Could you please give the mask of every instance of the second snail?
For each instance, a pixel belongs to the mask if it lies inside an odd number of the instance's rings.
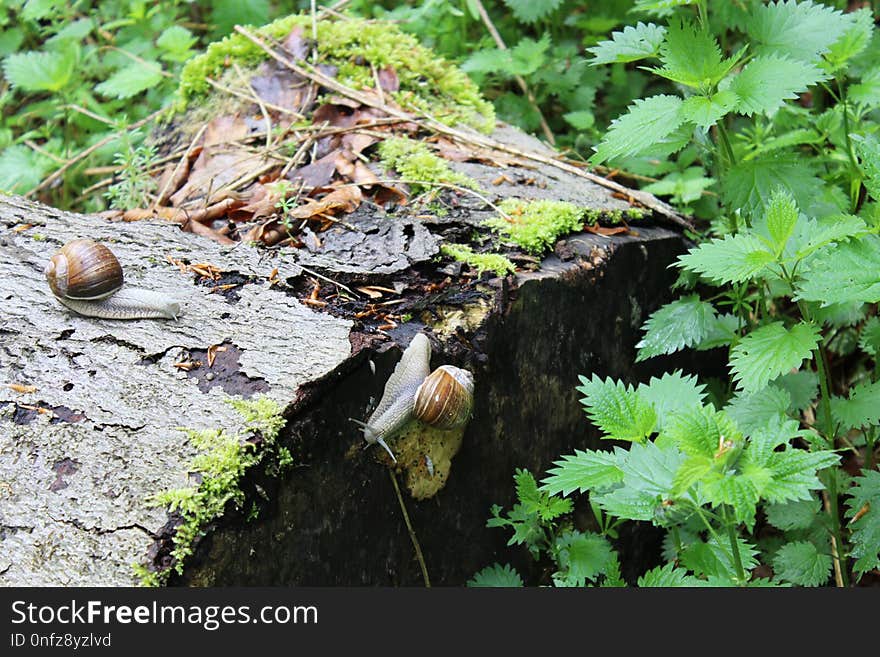
[[[381,400],[366,422],[352,420],[362,427],[364,438],[368,444],[380,444],[396,463],[396,458],[386,442],[415,419],[437,428],[445,430],[459,428],[469,420],[473,406],[474,382],[473,375],[467,370],[446,364],[430,372],[431,345],[425,334],[420,333],[415,335],[386,383]]]

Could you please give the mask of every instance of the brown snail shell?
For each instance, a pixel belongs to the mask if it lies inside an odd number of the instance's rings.
[[[51,290],[57,296],[71,299],[90,300],[106,298],[121,288],[124,281],[122,268],[118,260],[107,246],[88,239],[79,239],[66,243],[51,259],[44,271]]]
[[[453,429],[466,423],[471,414],[473,403],[474,383],[473,376],[469,371],[445,364],[431,372],[418,387],[415,395],[414,416],[423,422],[440,429]]]

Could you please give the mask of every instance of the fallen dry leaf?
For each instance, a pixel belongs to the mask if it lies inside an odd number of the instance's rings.
[[[306,199],[307,203],[291,210],[291,215],[295,218],[306,219],[325,214],[350,213],[358,208],[363,198],[360,188],[354,185],[340,188],[328,194],[318,201]]]
[[[585,231],[603,236],[611,236],[621,234],[627,234],[630,232],[629,228],[622,226],[613,227],[593,226],[588,225],[584,227]]]
[[[32,393],[37,392],[38,388],[34,386],[21,384],[14,384],[7,384],[7,387],[16,392],[23,394]]]
[[[212,367],[217,353],[221,353],[226,351],[228,347],[217,344],[208,347],[206,354],[207,354],[208,368]]]

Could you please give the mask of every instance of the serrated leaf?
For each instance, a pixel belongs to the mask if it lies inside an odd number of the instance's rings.
[[[555,468],[548,470],[548,476],[542,480],[541,489],[553,495],[560,494],[567,495],[576,490],[583,493],[593,490],[607,489],[623,480],[623,473],[621,466],[626,453],[616,446],[613,451],[587,451],[575,450],[574,455],[563,455],[560,460],[554,462]]]
[[[238,0],[211,0],[211,22],[214,26],[213,35],[223,36],[233,31],[235,24],[256,26],[263,25],[269,22],[270,6],[269,0],[249,0],[245,2]]]
[[[12,145],[0,152],[0,190],[7,193],[23,194],[36,186],[52,168],[53,164],[49,159],[41,155],[24,145]]]
[[[772,380],[792,369],[798,368],[803,361],[810,358],[812,350],[815,349],[821,336],[818,327],[801,322],[787,329],[782,322],[775,322],[755,330],[744,337],[740,343],[732,350],[730,364],[734,379],[740,388],[746,392],[755,392],[761,390]]]
[[[711,96],[699,95],[689,97],[684,102],[681,109],[684,118],[694,123],[705,130],[717,123],[718,120],[734,109],[738,101],[737,95],[728,90],[717,92]]]
[[[76,61],[69,53],[61,52],[42,52],[32,51],[9,55],[4,61],[3,67],[6,80],[14,87],[24,91],[37,92],[41,91],[56,92],[66,87],[72,79]]]
[[[638,579],[637,584],[640,587],[696,587],[703,586],[704,582],[689,574],[687,570],[678,567],[673,563],[668,563],[661,567],[659,566],[646,572]]]
[[[798,217],[798,210],[794,199],[786,190],[779,188],[772,193],[765,214],[765,224],[775,248],[777,257],[782,253],[789,238],[793,233]]]
[[[662,501],[671,495],[675,474],[686,458],[684,454],[674,447],[662,448],[651,441],[646,443],[633,443],[621,465],[623,476],[622,485],[607,493],[591,493],[591,497],[603,510],[619,518],[638,520],[652,520]]]
[[[769,115],[782,106],[785,100],[793,99],[813,85],[826,77],[820,69],[813,64],[780,56],[772,55],[752,59],[730,83],[729,88],[737,97],[736,110],[749,116],[762,113]]]
[[[523,587],[523,582],[518,572],[508,564],[503,565],[496,563],[483,569],[474,575],[474,577],[467,581],[467,587],[497,587],[501,588],[518,587]]]
[[[595,116],[592,111],[586,110],[567,112],[562,117],[567,123],[577,130],[582,131],[591,128],[595,123]]]
[[[727,544],[720,545],[711,538],[708,542],[698,541],[686,547],[682,552],[680,561],[682,565],[698,574],[710,578],[715,578],[732,583],[736,581],[737,576],[731,551],[731,546]],[[736,542],[743,568],[747,575],[757,564],[756,556],[757,552],[753,545],[741,538],[737,538]]]
[[[728,313],[723,315],[718,315],[712,324],[707,335],[695,348],[702,351],[732,344],[738,337],[738,332],[740,325],[740,319],[732,314]]]
[[[706,394],[704,385],[698,383],[696,376],[684,376],[680,370],[670,373],[666,373],[659,379],[652,377],[647,384],[640,384],[637,389],[639,395],[653,405],[656,412],[657,420],[656,430],[660,431],[673,415],[691,408],[701,406]]]
[[[869,107],[875,107],[880,104],[880,70],[873,70],[865,73],[860,82],[851,85],[848,90],[848,99],[853,103]]]
[[[543,491],[539,491],[533,475],[528,470],[518,469],[514,477],[518,499],[526,512],[536,514],[543,522],[549,522],[564,514],[571,512],[572,508],[572,500],[554,497]]]
[[[786,374],[776,379],[773,385],[778,387],[787,391],[791,399],[789,410],[794,412],[801,411],[807,408],[813,400],[815,400],[818,394],[818,377],[814,372],[806,370]]]
[[[614,382],[609,378],[603,382],[596,374],[593,378],[579,377],[582,385],[575,389],[585,395],[581,401],[590,420],[607,435],[604,437],[619,440],[642,441],[653,432],[656,424],[656,414],[652,405],[641,397],[631,386],[627,387],[621,382]]]
[[[526,37],[522,38],[510,51],[511,57],[507,72],[511,75],[529,76],[539,69],[545,62],[547,53],[551,44],[549,36],[545,35],[539,41]]]
[[[831,45],[825,56],[831,71],[837,70],[846,65],[848,61],[863,51],[867,46],[873,36],[874,22],[871,10],[867,8],[862,8],[845,15],[851,21],[849,26],[841,37]]]
[[[683,494],[709,474],[714,466],[713,458],[706,456],[692,456],[685,461],[678,470],[673,481],[673,486],[672,491],[674,495],[679,496]]]
[[[812,491],[822,489],[823,487],[816,473],[839,462],[839,456],[829,451],[808,452],[800,449],[789,448],[782,452],[774,452],[769,455],[764,466],[758,466],[748,461],[743,466],[743,475],[748,477],[754,484],[761,498],[772,503],[808,499]]]
[[[824,217],[820,220],[807,219],[800,231],[801,235],[795,235],[792,243],[795,248],[794,258],[803,259],[826,245],[843,241],[851,237],[858,236],[866,232],[867,227],[861,218],[850,215],[833,215],[835,216]]]
[[[859,341],[859,347],[868,354],[875,357],[880,351],[880,318],[873,316],[867,320],[862,328]]]
[[[832,416],[835,422],[839,424],[841,432],[880,424],[880,382],[860,384],[849,390],[849,398],[833,396],[830,401]]]
[[[820,54],[827,52],[833,43],[843,36],[851,23],[841,12],[821,4],[789,0],[784,2],[769,3],[755,7],[747,20],[746,29],[750,37],[757,43],[755,51],[759,54],[783,54],[795,59],[810,61],[816,60]]]
[[[522,23],[533,23],[553,13],[562,4],[563,0],[545,0],[541,2],[536,2],[533,0],[503,0],[504,4],[510,8],[516,20]]]
[[[715,508],[725,505],[732,507],[736,522],[745,524],[746,528],[751,531],[755,523],[756,509],[760,496],[754,481],[749,476],[714,472],[704,481],[703,492],[707,501]]]
[[[880,238],[875,235],[866,235],[858,239],[838,244],[823,251],[821,259],[812,262],[808,271],[802,274],[796,288],[796,299],[825,303],[839,303],[855,301],[867,303],[875,303],[880,300]]]
[[[844,515],[850,519],[849,526],[852,530],[851,541],[852,545],[851,556],[855,558],[854,570],[861,573],[880,567],[880,472],[869,470],[853,480],[853,486],[849,489],[850,496],[846,501],[847,510]]]
[[[788,155],[778,155],[747,161],[741,161],[729,169],[727,175],[721,178],[722,193],[728,207],[738,208],[748,217],[760,216],[774,191],[781,187],[787,190],[795,199],[798,206],[806,211],[817,196],[817,191],[822,189],[824,183],[815,175],[812,163],[800,157]]]
[[[676,96],[666,95],[659,95],[648,98],[636,100],[628,109],[628,113],[614,120],[604,138],[596,150],[593,160],[595,164],[617,157],[635,155],[643,152],[675,131],[684,121],[681,111],[682,100]]]
[[[685,171],[672,171],[661,179],[643,187],[643,190],[656,195],[671,195],[674,203],[688,204],[698,200],[702,197],[704,190],[710,187],[717,181],[713,178],[704,176],[704,171],[701,166],[688,167]]]
[[[756,235],[742,233],[735,235],[728,235],[720,239],[714,239],[690,250],[687,254],[680,256],[676,264],[683,269],[697,273],[717,284],[747,281],[763,272],[767,265],[774,261],[774,254],[770,252]]]
[[[809,528],[814,524],[818,515],[821,511],[821,503],[815,496],[808,499],[768,505],[765,509],[768,522],[773,526],[785,531]]]
[[[553,579],[557,586],[584,586],[587,580],[594,580],[600,575],[604,573],[614,557],[614,553],[608,541],[603,537],[596,534],[573,531],[565,531],[556,540],[554,548],[560,570],[553,574]]]
[[[177,25],[173,25],[164,30],[158,38],[156,42],[157,46],[166,52],[161,57],[173,61],[184,61],[191,56],[191,48],[198,41],[187,28]]]
[[[819,586],[827,582],[831,572],[832,562],[830,555],[820,554],[813,543],[804,541],[788,543],[778,550],[773,560],[773,566],[776,578],[802,586]]]
[[[595,65],[611,63],[624,63],[657,56],[666,32],[664,27],[649,23],[638,22],[635,26],[627,26],[621,31],[612,32],[611,40],[599,42],[596,46],[586,49],[594,56],[589,65]]]
[[[668,27],[665,39],[660,49],[660,59],[663,67],[651,69],[655,74],[686,86],[706,91],[714,87],[731,69],[745,52],[741,51],[727,60],[723,60],[721,50],[714,36],[706,30],[700,29],[686,22],[672,22]]]
[[[157,85],[163,80],[161,66],[155,63],[143,64],[135,62],[117,71],[109,78],[95,87],[96,91],[105,96],[122,99],[129,98]]]
[[[711,406],[700,406],[682,411],[672,416],[667,423],[663,432],[664,438],[672,441],[683,452],[689,456],[702,456],[713,458],[724,443],[738,443],[742,441],[742,435],[735,424],[724,411],[717,411]]]
[[[751,394],[739,392],[724,409],[736,423],[743,432],[747,433],[766,425],[772,421],[782,421],[787,418],[787,413],[791,403],[791,398],[787,390],[771,385],[761,391]]]
[[[880,142],[873,134],[866,137],[859,135],[849,135],[853,142],[860,161],[860,168],[864,176],[863,184],[873,199],[880,200]]]
[[[698,344],[708,335],[716,315],[714,308],[708,303],[701,300],[695,293],[666,304],[650,315],[643,326],[644,336],[636,346],[638,350],[637,362],[662,354],[668,354]]]

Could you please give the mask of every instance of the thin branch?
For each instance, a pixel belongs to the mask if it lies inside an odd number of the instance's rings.
[[[64,172],[72,166],[90,155],[112,141],[118,138],[120,134],[135,130],[150,122],[162,114],[165,110],[164,108],[156,111],[148,116],[120,131],[111,134],[85,149],[69,160],[62,166],[47,177],[35,187],[24,194],[24,198],[28,198],[48,187],[64,174]]]
[[[545,136],[552,145],[555,145],[555,138],[548,124],[524,78],[519,75],[515,75],[514,78],[523,93],[539,118],[542,130]],[[503,51],[509,51],[506,45],[487,12],[481,0],[474,0],[475,4],[483,22],[499,49]]]
[[[186,161],[188,161],[190,155],[206,130],[208,124],[204,124],[199,130],[180,159],[178,161],[175,167],[163,186],[153,205],[153,210],[165,200],[166,195],[169,191],[169,187]]]
[[[416,557],[420,567],[426,588],[430,588],[431,586],[425,561],[416,535],[414,531],[395,475],[393,471],[389,467],[388,472],[393,484],[398,501],[401,508],[407,529],[416,554]]]

